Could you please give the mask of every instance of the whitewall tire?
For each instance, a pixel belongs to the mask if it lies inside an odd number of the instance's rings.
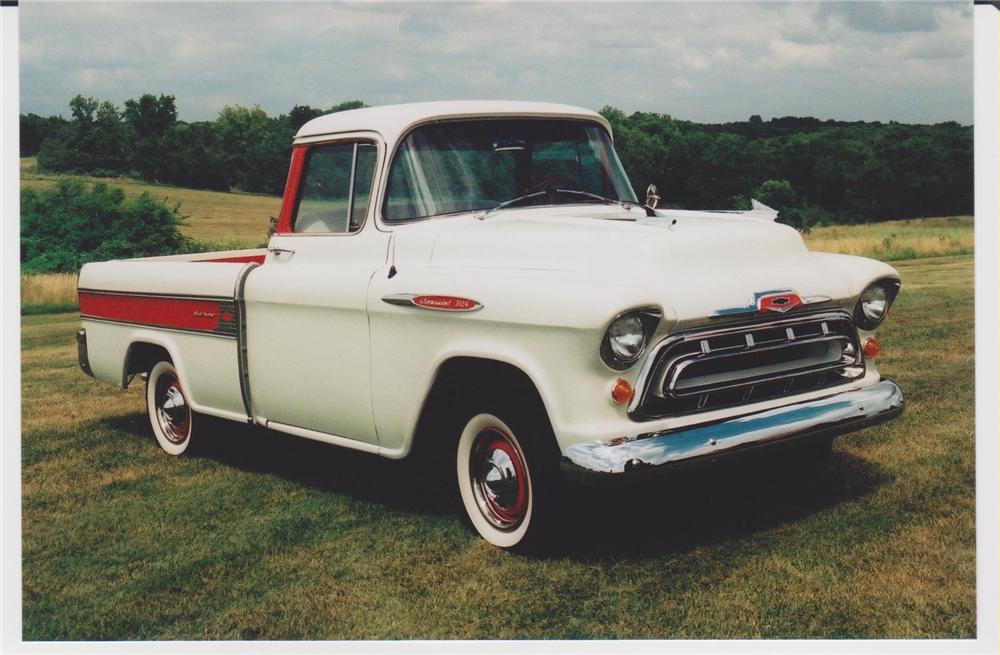
[[[149,375],[146,386],[146,400],[147,410],[153,433],[162,449],[172,455],[180,455],[187,451],[190,445],[194,422],[194,418],[189,399],[181,383],[176,369],[170,362],[162,361],[154,366]]]
[[[535,491],[525,450],[512,429],[501,419],[491,413],[480,413],[471,417],[462,430],[456,451],[456,471],[461,498],[468,517],[479,534],[489,543],[502,548],[513,548],[519,545],[534,528]]]

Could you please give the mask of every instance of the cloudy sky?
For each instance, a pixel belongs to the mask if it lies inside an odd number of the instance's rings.
[[[705,122],[744,120],[750,116],[811,115],[826,119],[972,123],[972,3],[652,3],[630,4],[570,3],[243,4],[179,3],[23,3],[20,10],[21,111],[68,115],[67,100],[78,93],[118,103],[146,92],[174,94],[183,120],[211,119],[227,104],[260,105],[270,113],[282,113],[300,103],[324,108],[350,98],[376,104],[438,99],[499,98],[564,102],[596,109],[607,104]]]

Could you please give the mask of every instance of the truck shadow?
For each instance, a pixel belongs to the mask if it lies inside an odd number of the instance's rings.
[[[604,486],[567,485],[559,539],[548,548],[546,557],[567,557],[583,560],[630,557],[661,556],[666,552],[680,552],[718,541],[748,535],[807,518],[812,514],[873,493],[894,478],[885,468],[835,448],[826,465],[809,464],[794,450],[778,448],[769,453],[732,458],[639,483]],[[195,454],[241,470],[271,474],[324,492],[348,494],[361,501],[377,503],[399,511],[433,515],[462,515],[449,467],[437,474],[409,460],[392,461],[377,456],[226,421],[205,418],[204,437]],[[143,415],[113,418],[114,427],[151,439]]]
[[[653,481],[610,489],[595,487],[577,487],[573,489],[566,529],[559,548],[550,555],[586,559],[656,556],[670,551],[682,552],[728,539],[743,537],[807,519],[816,513],[871,494],[893,480],[893,475],[883,467],[835,448],[826,462],[810,461],[794,450],[778,449],[748,457],[740,456],[684,471]]]

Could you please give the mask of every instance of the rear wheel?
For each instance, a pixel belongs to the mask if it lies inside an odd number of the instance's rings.
[[[187,451],[190,446],[194,423],[194,419],[189,400],[181,384],[176,368],[170,362],[160,361],[152,369],[147,380],[146,391],[147,411],[153,432],[161,448],[170,455],[180,455]]]
[[[470,405],[464,416],[456,450],[455,468],[461,499],[468,518],[474,528],[488,542],[501,548],[523,551],[532,549],[544,543],[553,531],[554,509],[558,502],[557,455],[551,433],[539,420],[532,420],[526,407],[515,407],[506,403],[481,403]]]

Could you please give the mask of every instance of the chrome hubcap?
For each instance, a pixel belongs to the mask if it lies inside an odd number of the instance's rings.
[[[154,397],[156,413],[161,430],[165,437],[172,443],[178,444],[183,442],[187,438],[190,425],[190,409],[181,389],[177,376],[166,372],[157,379]]]
[[[513,530],[522,522],[527,510],[529,490],[525,467],[520,454],[511,437],[496,428],[488,428],[477,435],[473,444],[470,460],[470,472],[473,483],[473,491],[481,513],[495,527],[502,530]]]

